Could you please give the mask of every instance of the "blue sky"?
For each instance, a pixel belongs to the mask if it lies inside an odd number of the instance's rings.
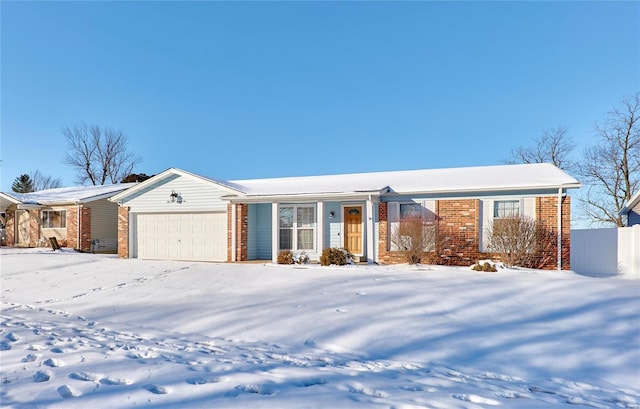
[[[508,158],[511,148],[528,144],[545,129],[565,125],[578,145],[578,152],[593,140],[593,126],[625,96],[640,90],[640,2],[71,2],[1,2],[1,190],[8,191],[16,176],[36,170],[60,178],[65,186],[75,185],[74,171],[62,162],[66,149],[61,127],[81,122],[122,129],[130,138],[130,150],[144,158],[135,172],[154,174],[173,166],[219,179],[236,179],[499,164]]]

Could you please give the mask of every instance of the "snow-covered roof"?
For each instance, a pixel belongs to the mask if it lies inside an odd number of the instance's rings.
[[[32,205],[44,205],[67,204],[88,202],[112,196],[137,184],[135,183],[123,183],[119,184],[94,186],[81,186],[50,189],[28,193],[14,193],[16,192],[7,193],[3,192],[3,195],[15,199],[17,203]]]
[[[436,193],[482,191],[513,190],[554,188],[578,188],[580,183],[553,164],[533,164],[505,165],[400,171],[314,176],[243,180],[237,180],[228,182],[249,196],[263,196],[379,192],[386,189],[399,194],[418,193]]]

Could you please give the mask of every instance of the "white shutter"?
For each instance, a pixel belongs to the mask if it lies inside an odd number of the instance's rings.
[[[482,252],[489,252],[489,229],[491,222],[493,219],[493,207],[494,201],[489,199],[482,199],[481,202],[480,211],[481,213],[479,217],[481,222],[480,229],[480,246],[479,250]]]
[[[399,202],[388,202],[387,209],[388,224],[389,226],[388,231],[388,235],[389,249],[396,252],[397,248],[392,242],[392,237],[394,237],[394,233],[398,231],[399,227],[400,211],[400,206]]]
[[[435,240],[436,236],[435,237],[436,226],[433,224],[436,220],[436,200],[423,200],[422,203],[422,220],[430,224],[426,227],[431,230],[428,236],[431,239]],[[424,251],[435,251],[435,241],[428,240],[425,244]]]
[[[523,198],[523,215],[531,218],[535,220],[536,218],[536,198],[534,197]]]
[[[436,201],[434,200],[425,200],[423,201],[422,202],[422,217],[424,221],[431,222],[435,221],[436,217]]]

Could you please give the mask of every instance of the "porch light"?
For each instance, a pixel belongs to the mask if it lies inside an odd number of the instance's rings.
[[[330,211],[329,214],[329,218],[332,219],[335,217],[335,213],[334,211]]]
[[[170,197],[169,202],[172,203],[176,202],[180,195],[179,193],[175,192],[175,190],[172,190],[169,196]]]

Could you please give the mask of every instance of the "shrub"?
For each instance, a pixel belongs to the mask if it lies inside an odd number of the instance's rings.
[[[322,266],[335,265],[345,265],[349,263],[352,256],[346,250],[337,248],[325,248],[320,258],[320,263]]]
[[[293,255],[291,251],[285,250],[287,251],[283,251],[279,252],[277,260],[278,264],[292,264],[294,263],[294,259]]]
[[[427,252],[435,251],[437,243],[440,241],[439,234],[435,221],[424,220],[421,216],[417,216],[401,220],[398,225],[391,233],[390,239],[393,246],[397,251],[401,252],[406,262],[410,264],[419,264],[423,258],[427,256]]]
[[[492,251],[497,253],[506,266],[518,266],[527,267],[531,266],[535,257],[536,244],[543,241],[543,230],[539,224],[530,217],[522,215],[494,220],[489,227],[489,245]]]

